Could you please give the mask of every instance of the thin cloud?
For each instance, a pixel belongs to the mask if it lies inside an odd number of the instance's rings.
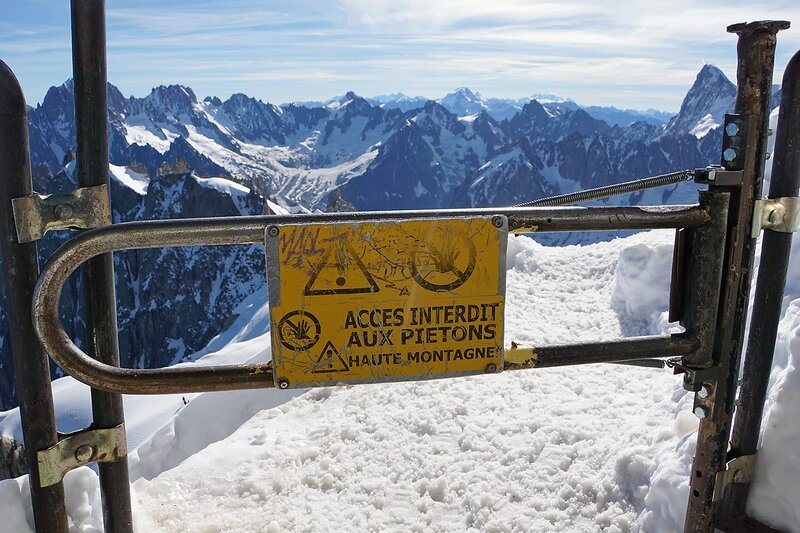
[[[192,85],[198,94],[221,95],[244,91],[265,101],[324,99],[351,89],[366,95],[402,91],[436,98],[459,86],[468,86],[488,96],[519,97],[536,92],[555,92],[583,103],[675,110],[705,60],[734,75],[736,37],[725,33],[726,25],[736,22],[767,18],[795,20],[800,25],[800,8],[795,1],[776,0],[762,6],[739,0],[622,2],[611,0],[581,0],[565,2],[527,0],[335,0],[324,3],[308,0],[246,0],[178,2],[174,0],[117,0],[107,9],[110,78],[127,93],[146,94],[152,85],[171,81]],[[13,28],[0,41],[0,54],[16,63],[22,84],[41,94],[69,71],[69,10],[60,4],[48,12],[45,0],[31,0],[0,26]],[[800,47],[800,31],[796,28],[779,34],[776,80],[792,53]],[[53,64],[63,58],[67,64],[60,68]]]

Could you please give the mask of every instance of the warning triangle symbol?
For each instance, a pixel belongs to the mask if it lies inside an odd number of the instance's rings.
[[[349,370],[349,367],[341,355],[335,347],[333,343],[329,340],[325,345],[320,355],[312,368],[312,373],[329,373],[344,372]]]
[[[304,296],[369,293],[379,292],[379,288],[374,279],[362,261],[348,243],[343,244],[345,245],[328,248],[317,265],[312,267],[313,272],[304,290]]]

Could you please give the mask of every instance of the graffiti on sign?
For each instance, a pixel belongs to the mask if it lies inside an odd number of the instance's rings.
[[[312,384],[346,382],[373,382],[490,372],[503,369],[503,318],[507,224],[504,217],[473,217],[430,220],[372,221],[336,224],[291,224],[267,234],[266,245],[272,331],[273,364],[276,381],[283,387],[300,387]]]

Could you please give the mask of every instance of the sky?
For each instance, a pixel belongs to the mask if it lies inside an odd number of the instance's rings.
[[[703,64],[713,63],[735,80],[736,36],[725,32],[727,24],[766,19],[791,20],[795,27],[779,34],[776,58],[776,83],[790,57],[800,48],[800,2],[793,0],[622,1],[606,0],[329,0],[320,3],[304,0],[106,0],[109,78],[125,95],[144,96],[156,85],[176,83],[192,87],[199,98],[214,95],[224,99],[237,91],[274,103],[326,99],[352,90],[363,97],[398,92],[436,98],[464,85],[488,97],[519,98],[536,93],[553,93],[585,105],[613,105],[620,108],[676,110]],[[0,58],[16,72],[30,104],[40,103],[48,88],[71,77],[69,3],[65,0],[1,0],[8,5],[0,22]]]

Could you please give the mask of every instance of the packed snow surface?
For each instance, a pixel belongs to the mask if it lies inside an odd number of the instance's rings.
[[[310,531],[682,531],[697,422],[691,411],[692,397],[681,389],[680,379],[667,371],[608,364],[504,373],[495,375],[421,382],[332,387],[305,391],[270,390],[206,394],[164,399],[176,413],[167,416],[145,403],[160,426],[145,437],[133,439],[131,459],[136,527],[139,532]],[[595,245],[547,248],[523,236],[510,239],[508,251],[506,341],[522,345],[576,342],[678,330],[665,319],[673,233],[648,232]],[[785,449],[798,438],[796,404],[800,387],[796,369],[800,350],[800,301],[793,302],[782,322],[766,424],[767,430],[753,497],[754,514],[774,525],[797,531],[798,459]],[[259,292],[241,304],[238,319],[188,365],[268,359],[269,355],[267,295]],[[65,478],[72,531],[100,531],[100,498],[94,471],[83,467]],[[31,531],[26,477],[0,482],[0,531]]]

